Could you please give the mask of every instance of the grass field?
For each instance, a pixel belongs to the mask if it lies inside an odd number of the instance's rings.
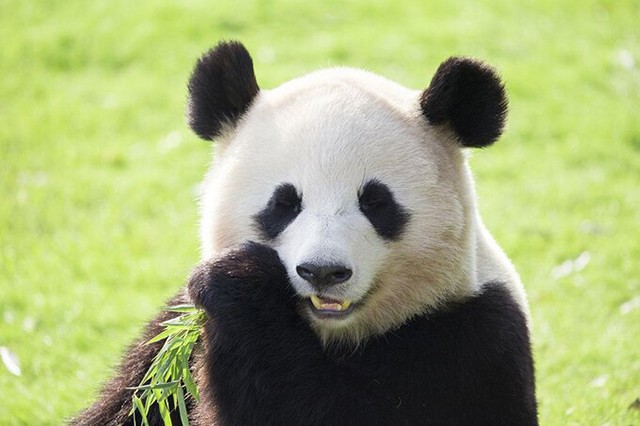
[[[0,364],[0,424],[58,424],[91,401],[99,384],[109,376],[109,369],[143,324],[179,286],[198,257],[196,192],[198,184],[210,160],[211,146],[192,136],[184,122],[185,83],[196,56],[222,38],[240,38],[253,53],[260,86],[270,88],[298,74],[328,65],[343,64],[366,68],[415,88],[425,88],[438,64],[451,54],[481,57],[501,70],[512,102],[506,135],[492,148],[475,154],[472,163],[477,176],[481,208],[487,224],[519,270],[530,294],[541,422],[548,425],[640,425],[640,365],[640,24],[640,4],[637,0],[415,1],[217,1],[150,2],[69,0],[65,2],[0,0],[0,344],[18,357],[22,375],[16,376]]]

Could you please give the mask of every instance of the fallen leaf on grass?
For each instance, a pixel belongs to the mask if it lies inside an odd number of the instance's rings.
[[[590,382],[590,386],[598,388],[603,387],[606,383],[608,379],[608,377],[607,375],[603,375],[594,379]]]
[[[621,314],[625,315],[636,309],[640,308],[640,296],[637,296],[633,298],[622,304],[619,309]]]
[[[15,354],[6,347],[2,346],[0,349],[0,356],[5,366],[11,374],[17,376],[21,376],[21,371],[18,358]]]
[[[576,259],[570,259],[565,261],[559,265],[553,268],[552,275],[554,279],[559,279],[569,275],[576,272],[580,272],[582,270],[587,266],[591,259],[590,253],[585,251],[579,255]]]

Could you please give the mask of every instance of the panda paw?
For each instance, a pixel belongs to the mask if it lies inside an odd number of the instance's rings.
[[[275,311],[295,311],[296,296],[288,281],[286,270],[275,250],[264,245],[253,242],[248,242],[218,258],[203,262],[196,267],[188,281],[188,289],[190,297],[197,306],[204,308],[209,316],[215,318],[241,318],[248,314],[254,318],[263,313],[269,317],[273,317]]]

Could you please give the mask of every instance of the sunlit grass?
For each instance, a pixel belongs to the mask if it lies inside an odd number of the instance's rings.
[[[531,302],[541,418],[544,424],[633,424],[640,421],[640,410],[628,409],[640,395],[640,75],[640,4],[633,0],[500,2],[496,1],[361,1],[133,2],[63,2],[0,0],[0,343],[19,358],[22,376],[14,376],[0,364],[0,424],[57,424],[87,404],[140,327],[181,284],[191,266],[198,261],[196,188],[210,160],[210,146],[191,135],[183,121],[186,81],[196,56],[222,38],[239,38],[253,53],[260,86],[267,88],[307,71],[336,63],[364,67],[415,88],[426,87],[438,63],[453,54],[481,57],[499,68],[510,92],[511,112],[507,131],[498,145],[473,155],[483,217],[496,237],[510,255],[526,283]]]

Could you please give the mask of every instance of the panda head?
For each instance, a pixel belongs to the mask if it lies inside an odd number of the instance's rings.
[[[188,119],[193,131],[204,139],[216,139],[214,163],[204,182],[201,229],[204,257],[210,257],[250,240],[262,242],[276,249],[300,298],[299,309],[324,341],[358,341],[400,325],[416,314],[427,312],[447,301],[469,295],[479,289],[475,275],[477,213],[475,207],[473,183],[462,148],[491,145],[502,133],[507,104],[502,84],[492,69],[472,59],[450,58],[439,67],[428,88],[419,92],[409,90],[381,77],[360,70],[336,68],[314,72],[268,91],[258,89],[249,52],[238,42],[222,42],[198,60],[189,83]]]

